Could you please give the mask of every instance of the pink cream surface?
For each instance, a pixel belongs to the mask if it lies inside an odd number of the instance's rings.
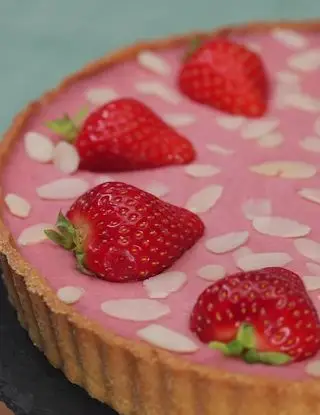
[[[243,140],[238,129],[232,132],[218,125],[216,117],[224,115],[210,108],[194,103],[183,97],[178,105],[167,103],[159,97],[137,93],[134,83],[144,81],[159,81],[175,89],[175,81],[182,53],[181,49],[159,53],[172,66],[172,74],[168,76],[155,75],[133,61],[113,67],[93,78],[77,83],[31,120],[26,131],[37,131],[51,137],[55,141],[59,140],[43,126],[45,121],[59,117],[66,112],[74,113],[86,103],[85,92],[90,88],[112,87],[122,96],[131,96],[143,101],[161,116],[177,113],[188,113],[196,117],[195,124],[176,128],[191,140],[197,151],[197,163],[212,164],[222,170],[218,175],[206,178],[194,178],[187,175],[183,166],[164,168],[147,171],[110,174],[114,178],[143,188],[153,181],[158,181],[168,186],[169,192],[163,199],[182,207],[191,195],[210,184],[218,184],[224,187],[223,196],[213,208],[200,216],[206,226],[205,236],[173,266],[172,270],[185,272],[188,277],[188,284],[162,301],[170,306],[172,312],[156,322],[193,338],[188,328],[189,315],[198,296],[210,283],[197,276],[197,272],[203,265],[216,264],[224,266],[228,274],[238,270],[231,252],[226,254],[216,255],[206,250],[204,243],[209,238],[230,232],[247,230],[251,234],[246,245],[255,252],[288,252],[294,260],[286,267],[302,275],[309,275],[305,264],[310,261],[297,252],[291,239],[263,235],[254,230],[250,221],[242,214],[241,205],[250,198],[266,198],[272,201],[273,215],[293,219],[310,227],[311,231],[308,237],[320,242],[320,205],[299,198],[297,191],[302,188],[319,188],[320,178],[320,154],[302,149],[298,141],[308,136],[315,136],[314,126],[318,113],[289,108],[279,109],[276,105],[275,94],[271,95],[269,111],[265,118],[274,118],[280,121],[277,131],[284,135],[284,142],[277,148],[262,148],[256,140]],[[73,307],[84,316],[97,322],[107,329],[127,338],[138,339],[135,332],[153,322],[136,323],[108,317],[99,307],[107,299],[148,298],[142,283],[116,284],[82,275],[75,270],[73,256],[47,241],[37,245],[21,247],[22,254],[48,281],[53,290],[66,286],[77,286],[85,288],[85,294]],[[51,164],[41,164],[27,158],[21,136],[5,169],[2,181],[5,193],[16,193],[30,201],[33,209],[27,219],[15,218],[8,210],[4,210],[4,219],[14,236],[18,237],[22,230],[31,225],[42,222],[54,223],[59,209],[66,211],[73,201],[44,201],[36,195],[36,187],[65,176]],[[302,380],[310,378],[305,369],[307,363],[319,359],[320,354],[306,362],[280,367],[270,367],[259,365],[248,365],[237,360],[225,358],[218,352],[214,352],[199,342],[200,349],[195,353],[182,356],[191,361],[225,370],[280,378]],[[274,92],[277,72],[288,70],[287,59],[294,54],[320,46],[320,35],[305,35],[308,44],[306,48],[295,50],[283,45],[271,36],[252,36],[236,40],[254,43],[259,46]],[[248,167],[267,161],[277,160],[302,161],[318,166],[318,173],[309,179],[294,180],[264,176],[251,172]],[[315,97],[320,97],[319,71],[297,72],[302,91]],[[215,144],[235,151],[233,155],[221,155],[207,150],[207,144]],[[87,172],[78,171],[74,176],[86,179],[92,186],[97,175]],[[320,290],[309,293],[320,311]]]

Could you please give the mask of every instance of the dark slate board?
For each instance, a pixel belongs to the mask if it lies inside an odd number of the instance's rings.
[[[17,415],[118,415],[115,411],[88,396],[84,390],[68,382],[62,373],[50,365],[42,354],[31,342],[25,330],[21,328],[17,320],[15,311],[8,302],[2,279],[0,277],[0,399]]]

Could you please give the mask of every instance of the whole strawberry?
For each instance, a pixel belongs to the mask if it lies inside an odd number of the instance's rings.
[[[226,38],[216,38],[202,44],[199,48],[193,47],[194,51],[190,53],[188,57],[182,66],[178,78],[179,89],[192,100],[211,106],[219,110],[232,114],[250,117],[258,117],[264,115],[267,109],[268,93],[268,83],[263,63],[258,55],[244,46],[236,43]]]
[[[315,308],[299,276],[288,270],[281,268],[265,268],[260,270],[247,272],[240,272],[217,281],[202,293],[193,309],[190,321],[190,327],[203,343],[210,343],[210,347],[221,350],[225,355],[241,357],[249,363],[282,364],[294,361],[300,361],[315,355],[320,349],[320,322]]]
[[[111,182],[99,185],[84,194],[73,203],[65,218],[60,212],[56,226],[58,231],[50,230],[46,231],[47,236],[53,241],[68,250],[74,253],[80,271],[93,274],[105,280],[116,282],[126,282],[146,279],[160,273],[171,265],[202,236],[204,229],[202,221],[193,213],[165,202],[152,195],[137,188],[120,182]]]
[[[75,145],[80,156],[80,169],[95,171],[122,171],[140,169],[153,168],[162,166],[189,163],[195,158],[195,152],[191,143],[166,123],[148,107],[142,103],[132,98],[121,98],[108,103],[98,108],[87,117],[79,129],[69,116],[47,123],[48,127],[63,138]]]

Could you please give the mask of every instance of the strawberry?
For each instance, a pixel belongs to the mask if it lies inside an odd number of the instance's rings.
[[[225,355],[242,357],[248,363],[282,364],[294,361],[300,361],[316,354],[320,348],[320,322],[315,308],[299,276],[288,270],[276,267],[247,272],[241,272],[222,278],[206,289],[199,297],[193,309],[190,320],[190,327],[203,343],[210,343],[211,348],[221,350]]]
[[[121,98],[108,103],[94,110],[85,120],[81,128],[77,127],[74,121],[67,115],[60,119],[48,122],[47,126],[62,137],[75,145],[80,156],[80,169],[95,171],[123,171],[158,167],[167,165],[182,164],[190,162],[195,158],[195,152],[191,143],[167,124],[147,106],[132,98]]]
[[[65,216],[60,212],[56,226],[58,231],[50,230],[45,231],[48,237],[57,244],[70,251],[75,255],[78,269],[83,272],[95,275],[103,279],[114,282],[126,282],[146,279],[160,273],[171,265],[202,236],[204,229],[202,221],[193,213],[165,202],[152,195],[137,188],[120,182],[108,182],[97,186],[82,195],[74,202]]]
[[[193,46],[194,51],[190,53],[188,57],[182,66],[178,78],[178,83],[180,90],[192,100],[208,105],[225,112],[232,114],[250,117],[258,117],[264,115],[267,109],[268,91],[268,83],[263,63],[258,55],[244,46],[236,43],[226,38],[215,38],[204,43],[198,48],[200,41],[196,41],[196,45]]]

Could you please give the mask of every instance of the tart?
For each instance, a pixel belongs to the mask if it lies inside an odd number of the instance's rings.
[[[221,29],[213,33],[198,33],[135,45],[100,59],[67,78],[56,88],[30,104],[15,118],[0,146],[1,185],[3,204],[0,225],[0,247],[3,275],[11,303],[16,309],[20,323],[28,332],[33,343],[42,350],[51,364],[61,369],[70,381],[85,388],[90,395],[110,405],[121,414],[172,415],[238,415],[245,414],[314,415],[320,412],[320,352],[305,360],[281,366],[251,364],[225,356],[202,343],[189,329],[189,318],[198,297],[210,284],[228,274],[267,267],[285,267],[299,274],[318,313],[320,309],[320,164],[320,89],[319,85],[320,21],[285,23],[262,23]],[[75,268],[72,256],[47,240],[43,230],[54,225],[59,210],[66,211],[78,196],[97,184],[112,181],[128,183],[155,195],[167,202],[192,210],[200,217],[206,228],[203,236],[169,268],[157,277],[131,283],[119,284],[82,274]],[[196,158],[185,165],[169,165],[147,170],[100,172],[77,169],[78,155],[69,147],[62,150],[57,135],[47,128],[48,121],[71,114],[86,106],[93,112],[97,106],[126,95],[144,103],[191,142],[196,152]],[[270,84],[268,111],[258,118],[229,115],[209,106],[200,104],[180,93],[177,87],[177,78],[186,44],[196,36],[201,39],[217,36],[243,44],[263,59]]]

